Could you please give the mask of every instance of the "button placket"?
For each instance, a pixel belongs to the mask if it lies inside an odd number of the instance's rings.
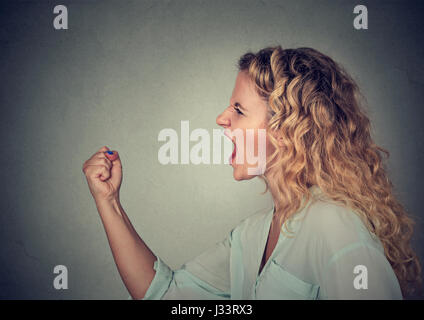
[[[254,299],[256,299],[257,295],[257,287],[259,283],[262,279],[268,268],[271,257],[270,257],[267,262],[264,266],[259,275],[259,276],[256,277],[255,283],[254,283],[252,292],[254,293]]]

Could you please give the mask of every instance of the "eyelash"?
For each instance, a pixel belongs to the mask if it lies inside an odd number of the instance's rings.
[[[238,114],[243,115],[243,114],[238,107],[234,106],[233,107],[236,111]]]

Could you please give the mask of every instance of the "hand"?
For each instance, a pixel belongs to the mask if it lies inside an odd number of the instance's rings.
[[[105,146],[96,151],[91,158],[84,162],[82,169],[86,177],[91,194],[96,201],[119,199],[119,192],[122,180],[122,165],[117,151],[111,151]]]

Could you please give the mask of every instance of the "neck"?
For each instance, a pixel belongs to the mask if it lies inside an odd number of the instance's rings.
[[[278,196],[278,187],[276,183],[275,184],[275,179],[270,178],[270,177],[265,175],[267,179],[268,185],[269,190],[273,199],[274,205],[274,213],[277,212],[279,212],[280,208],[283,207],[281,200]],[[312,184],[308,183],[307,182],[307,187],[308,189],[313,186]]]
[[[267,176],[268,187],[272,197],[274,205],[274,213],[279,211],[282,206],[281,201],[278,196],[278,187],[275,183],[274,180],[270,179]]]

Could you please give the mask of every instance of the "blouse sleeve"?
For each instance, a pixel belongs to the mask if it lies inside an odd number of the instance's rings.
[[[302,249],[310,255],[308,264],[313,272],[313,276],[308,277],[320,286],[319,293],[319,299],[340,299],[344,300],[369,299],[383,300],[388,299],[402,299],[402,295],[398,280],[385,254],[383,244],[377,236],[369,231],[358,213],[349,208],[328,201],[317,203],[308,214],[301,229],[302,240],[309,246]]]
[[[402,299],[400,287],[395,274],[384,254],[380,250],[369,244],[358,242],[345,247],[332,256],[324,273],[324,280],[321,288],[324,292],[327,299],[342,299],[346,300],[355,299],[372,299],[383,300],[387,299],[391,300],[398,299]]]
[[[221,242],[217,243],[206,251],[184,265],[178,270],[173,271],[158,256],[154,266],[156,273],[147,291],[143,300],[150,300],[189,299],[202,299],[206,300],[221,299],[230,299],[230,265],[231,233]]]
[[[338,206],[324,205],[322,209],[314,219],[317,237],[315,238],[317,253],[321,255],[316,257],[319,262],[320,285],[321,297],[325,299],[403,299],[398,280],[384,252],[384,247],[376,235],[369,232],[359,216],[351,210]]]

